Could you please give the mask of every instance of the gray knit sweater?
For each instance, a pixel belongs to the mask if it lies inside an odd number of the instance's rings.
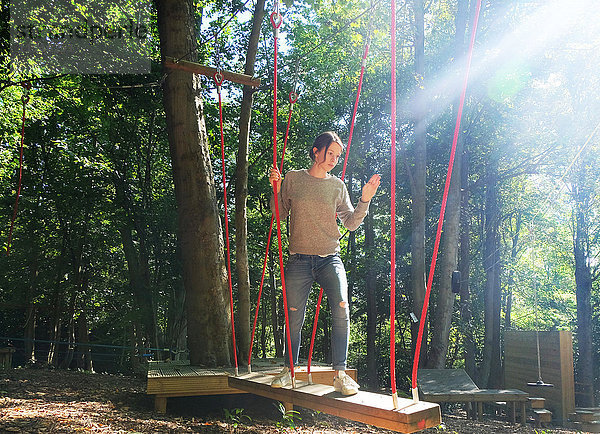
[[[336,214],[346,228],[353,231],[360,225],[368,211],[369,203],[359,202],[355,210],[352,205],[345,184],[338,178],[331,175],[326,178],[317,178],[310,175],[307,169],[289,171],[286,175],[278,195],[278,201],[281,219],[285,219],[290,214],[289,233],[289,250],[292,254],[296,253],[323,256],[337,253],[340,249],[339,240],[341,236],[336,219]],[[275,213],[274,198],[272,194],[271,199],[271,209]]]

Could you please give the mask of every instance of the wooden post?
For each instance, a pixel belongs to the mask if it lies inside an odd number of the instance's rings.
[[[165,57],[163,65],[168,68],[186,71],[197,74],[201,74],[212,78],[217,71],[216,68],[209,67],[196,63],[184,60],[177,60],[170,57]],[[230,81],[254,87],[260,86],[260,80],[247,75],[225,71],[220,71],[224,79]]]
[[[0,348],[0,369],[11,369],[12,367],[12,355],[15,351],[15,349],[11,347],[6,347],[8,348]]]
[[[160,396],[156,395],[158,396],[155,396],[154,405],[155,411],[159,413],[164,414],[166,413],[167,401],[167,397]]]

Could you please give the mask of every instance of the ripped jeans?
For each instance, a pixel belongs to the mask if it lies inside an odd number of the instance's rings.
[[[339,254],[323,257],[316,255],[291,254],[285,269],[286,292],[289,318],[292,353],[294,365],[298,364],[298,358],[301,336],[301,332],[304,322],[308,297],[314,281],[321,286],[326,294],[331,308],[332,326],[331,340],[332,356],[332,366],[334,370],[345,370],[348,349],[349,323],[348,291],[346,273]],[[289,365],[289,358],[286,343],[285,365]]]

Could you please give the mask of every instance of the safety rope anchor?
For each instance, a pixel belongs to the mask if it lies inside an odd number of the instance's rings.
[[[411,389],[412,393],[413,401],[414,403],[418,403],[420,401],[419,397],[418,388],[416,387]]]
[[[277,38],[279,34],[279,27],[281,26],[283,19],[282,15],[277,11],[274,11],[270,16],[270,21],[273,27],[274,34],[275,38]]]

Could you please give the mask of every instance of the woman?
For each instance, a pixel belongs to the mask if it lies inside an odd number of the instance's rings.
[[[277,168],[271,168],[269,180],[278,195],[279,215],[284,218],[290,215],[289,230],[289,259],[285,269],[286,288],[293,364],[297,364],[300,344],[301,331],[304,321],[307,302],[313,282],[317,282],[326,292],[332,311],[332,368],[337,371],[334,380],[334,389],[345,395],[357,394],[359,386],[345,372],[348,347],[349,325],[349,315],[346,273],[339,255],[341,234],[335,217],[340,219],[344,226],[352,231],[358,228],[368,211],[369,204],[380,183],[380,176],[376,174],[363,187],[360,201],[355,209],[350,200],[345,184],[338,178],[329,173],[336,165],[343,151],[342,142],[336,133],[329,131],[321,134],[315,140],[309,154],[312,161],[310,169],[289,171],[283,184],[281,174]],[[291,374],[287,366],[272,381],[271,387],[281,387],[291,384]],[[286,347],[285,364],[290,363]],[[274,198],[271,197],[271,207],[274,213]]]

